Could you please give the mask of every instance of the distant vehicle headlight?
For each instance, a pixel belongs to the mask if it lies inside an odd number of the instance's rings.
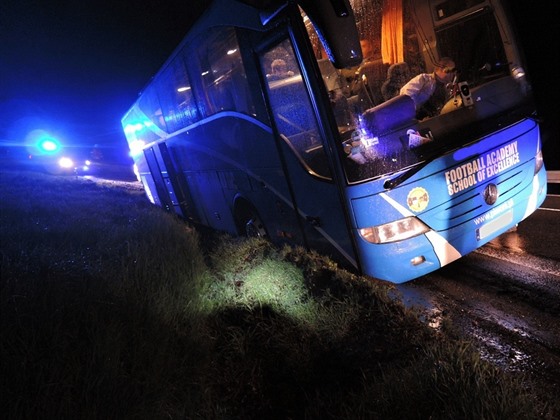
[[[74,163],[73,160],[67,157],[61,157],[58,162],[60,167],[66,169],[72,168],[74,167]]]

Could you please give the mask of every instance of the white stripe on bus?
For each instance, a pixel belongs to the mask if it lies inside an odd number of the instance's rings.
[[[443,266],[461,257],[461,255],[443,236],[432,230],[431,230],[425,234],[432,245],[442,267]],[[384,199],[400,213],[405,217],[415,216],[414,214],[403,206],[394,200],[385,193],[381,193],[380,196]]]

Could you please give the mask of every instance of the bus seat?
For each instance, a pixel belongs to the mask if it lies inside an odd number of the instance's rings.
[[[381,86],[381,93],[385,101],[386,101],[400,94],[400,89],[411,79],[410,70],[408,64],[405,62],[398,62],[398,63],[391,64],[387,70],[387,74],[386,79]]]
[[[375,136],[379,136],[389,132],[408,123],[412,123],[415,119],[415,105],[413,100],[407,95],[399,95],[387,101],[364,112],[363,117],[366,129]]]
[[[380,59],[375,60],[364,63],[359,69],[360,75],[365,75],[366,79],[367,87],[371,96],[371,100],[375,106],[383,102],[383,97],[381,91],[381,86],[386,79],[388,69],[388,65]]]

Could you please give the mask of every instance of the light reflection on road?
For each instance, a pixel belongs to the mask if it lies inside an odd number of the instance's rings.
[[[514,252],[524,253],[527,246],[526,241],[519,235],[517,231],[517,227],[515,227],[489,242],[492,245],[509,249]]]

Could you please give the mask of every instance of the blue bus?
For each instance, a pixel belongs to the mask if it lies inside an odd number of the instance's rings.
[[[541,205],[546,195],[546,176],[532,91],[506,7],[497,0],[214,0],[190,28],[182,41],[121,120],[138,176],[150,201],[196,225],[202,225],[234,235],[263,236],[277,244],[294,244],[329,256],[345,267],[377,279],[398,283],[418,278],[460,258],[520,223]],[[431,80],[434,88],[413,89],[412,85]],[[429,97],[425,103],[415,93]]]

